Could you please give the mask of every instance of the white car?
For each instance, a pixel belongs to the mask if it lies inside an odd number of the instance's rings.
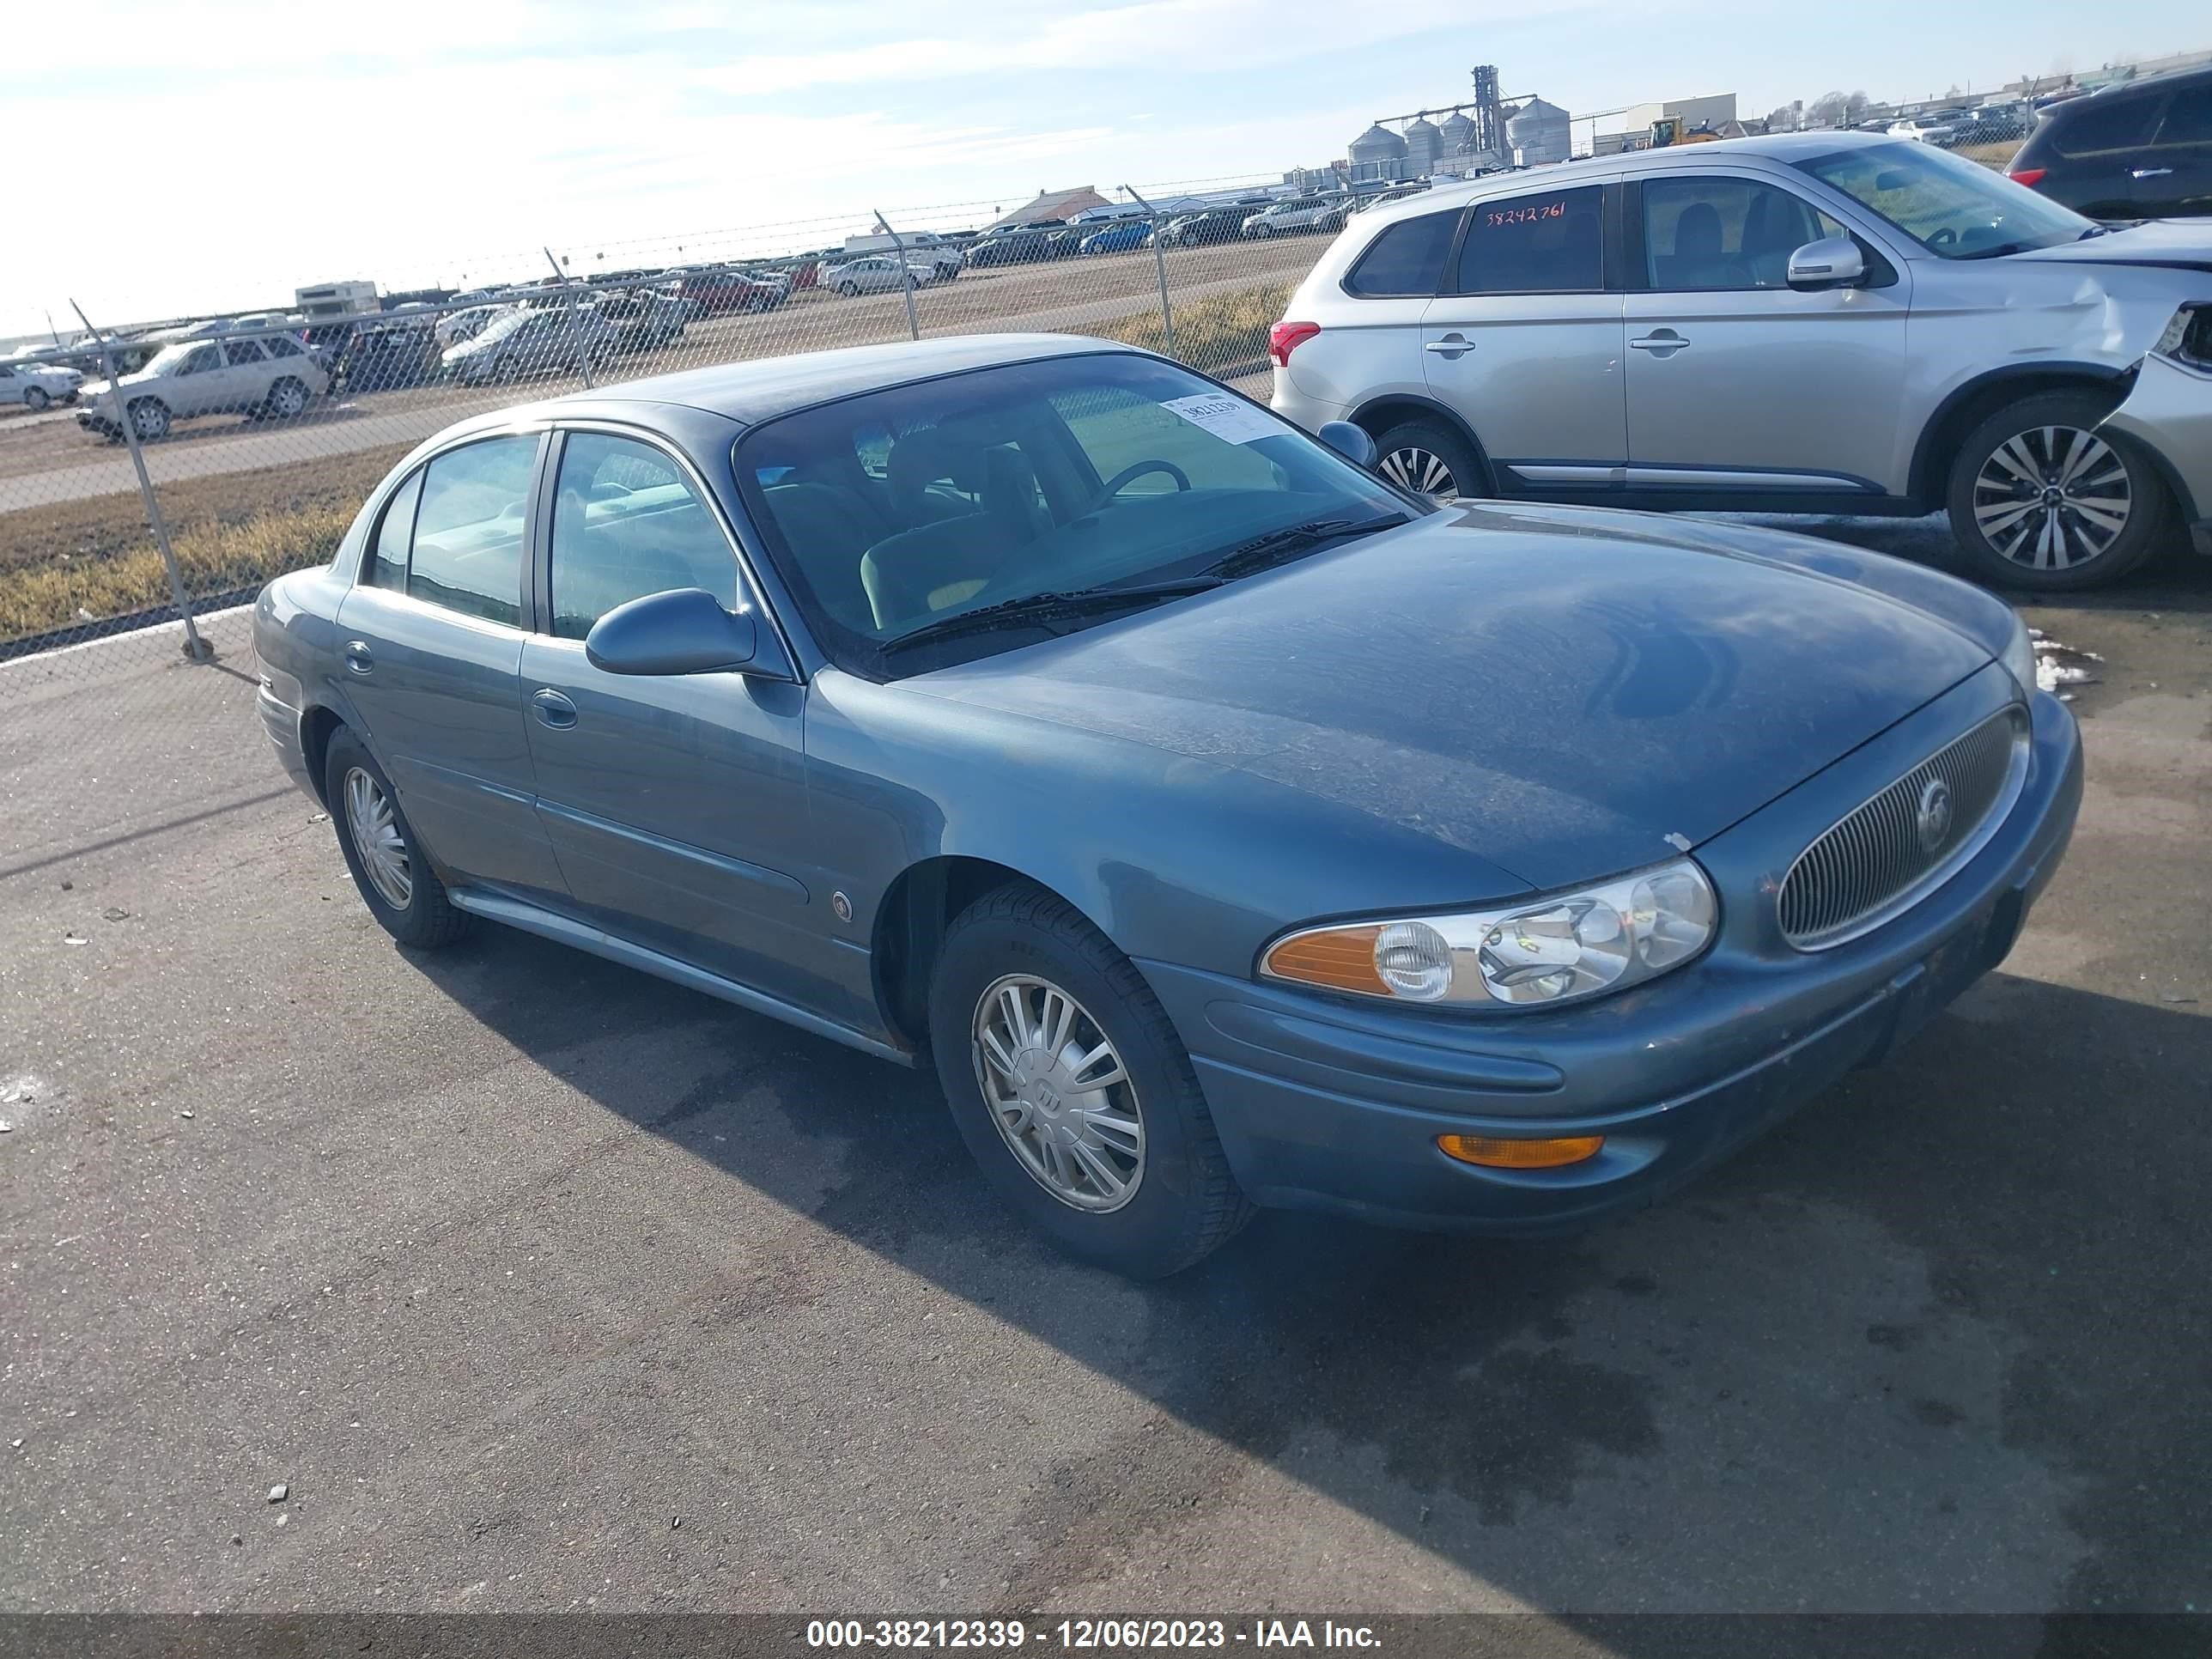
[[[1891,124],[1887,130],[1887,136],[1907,140],[1942,144],[1951,140],[1966,123],[1966,118],[1956,114],[1947,113],[1938,116],[1923,116],[1906,118]]]
[[[895,292],[902,287],[918,287],[928,284],[936,276],[931,264],[916,262],[919,256],[911,256],[905,265],[890,255],[871,255],[823,267],[817,278],[818,286],[849,298],[862,293]]]
[[[1278,203],[1246,218],[1240,233],[1245,238],[1263,239],[1279,234],[1341,230],[1346,217],[1346,206],[1340,198],[1307,197]]]
[[[522,307],[492,320],[474,337],[445,350],[441,362],[450,378],[465,384],[483,384],[556,370],[576,371],[585,361],[596,368],[611,356],[616,345],[616,331],[592,304],[580,303],[573,307]]]
[[[252,416],[297,417],[313,398],[328,392],[329,376],[321,364],[293,337],[278,333],[268,337],[178,342],[163,349],[139,372],[121,377],[119,386],[103,380],[83,386],[77,424],[110,440],[120,439],[125,413],[142,442],[165,437],[173,420],[219,412],[242,412]]]
[[[69,403],[77,398],[83,377],[76,371],[33,362],[0,362],[0,404],[21,404],[33,412],[41,411],[55,403]]]
[[[441,349],[449,349],[473,337],[495,320],[514,307],[507,305],[489,303],[474,306],[452,313],[440,319],[434,327],[434,337]]]

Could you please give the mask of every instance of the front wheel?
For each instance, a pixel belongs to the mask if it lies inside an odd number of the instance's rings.
[[[1947,499],[1953,531],[1974,573],[1988,582],[2042,592],[2076,591],[2115,582],[2143,563],[2156,550],[2168,520],[2168,496],[2148,458],[2124,435],[2100,429],[2110,402],[2093,392],[2062,391],[2027,398],[1988,417],[1969,434],[1953,465]]]
[[[134,402],[129,406],[128,416],[134,434],[142,441],[157,441],[167,436],[171,425],[170,412],[166,405],[155,398],[147,398]]]
[[[1472,447],[1460,434],[1437,421],[1412,421],[1390,428],[1376,438],[1376,471],[1407,490],[1442,501],[1481,493],[1486,486],[1481,462]]]
[[[34,386],[25,388],[24,401],[27,410],[32,412],[42,412],[49,407],[51,400],[49,395],[43,388]]]
[[[856,297],[860,291],[857,283],[848,280],[837,284],[836,290],[842,296],[848,298]]]
[[[1229,1239],[1253,1212],[1232,1176],[1188,1055],[1168,1017],[1134,966],[1073,906],[1037,887],[1015,883],[980,898],[949,927],[931,982],[928,1018],[936,1069],[961,1135],[990,1183],[1010,1205],[1073,1255],[1133,1277],[1159,1278],[1191,1265]]]

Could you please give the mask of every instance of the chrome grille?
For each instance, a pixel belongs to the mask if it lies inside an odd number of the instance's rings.
[[[1986,842],[2025,775],[2027,735],[2024,716],[2016,705],[2001,711],[1922,763],[1822,834],[1797,858],[1782,883],[1777,903],[1780,929],[1790,944],[1805,951],[1830,947],[1871,929],[1916,900]]]

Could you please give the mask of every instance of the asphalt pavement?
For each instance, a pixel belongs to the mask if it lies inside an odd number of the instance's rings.
[[[1363,1609],[2096,1611],[2212,1608],[2211,1206],[2212,562],[2174,560],[2118,594],[2031,611],[2032,621],[2105,660],[2081,695],[2090,784],[2072,854],[2008,961],[1881,1068],[1858,1073],[1676,1200],[1572,1240],[1510,1245],[1268,1214],[1197,1271],[1142,1287],[1068,1264],[1029,1235],[983,1189],[927,1079],[538,939],[490,927],[444,955],[399,951],[369,921],[313,803],[284,788],[255,726],[242,617],[212,624],[222,662],[194,668],[151,634],[0,669],[0,1609],[753,1609],[820,1613]]]

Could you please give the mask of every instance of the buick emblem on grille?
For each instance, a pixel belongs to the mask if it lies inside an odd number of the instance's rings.
[[[1917,838],[1923,851],[1932,854],[1943,844],[1952,826],[1954,815],[1953,796],[1949,787],[1941,777],[1929,780],[1919,795],[1916,822]]]

